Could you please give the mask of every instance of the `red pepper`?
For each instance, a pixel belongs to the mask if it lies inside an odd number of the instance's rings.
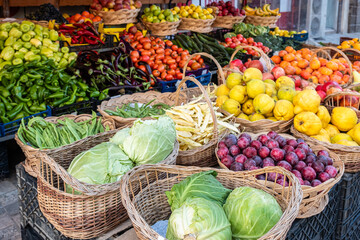
[[[79,42],[77,39],[73,38],[71,38],[71,44],[78,44]]]
[[[76,34],[79,35],[85,35],[94,36],[94,33],[91,32],[87,30],[79,30],[81,31],[77,31]]]
[[[87,37],[91,40],[96,40],[103,44],[106,44],[99,38],[101,37],[95,36],[89,36]]]
[[[62,30],[75,30],[75,27],[71,26],[68,26],[64,24],[63,24],[59,26],[59,29]]]
[[[96,40],[92,40],[85,36],[84,35],[84,40],[88,43],[92,45],[94,45],[98,44],[98,41]]]
[[[67,30],[64,29],[60,29],[62,30],[57,30],[60,32],[64,34],[70,33],[68,34],[73,34],[74,30],[72,29],[73,30],[68,29],[70,30],[65,29]]]

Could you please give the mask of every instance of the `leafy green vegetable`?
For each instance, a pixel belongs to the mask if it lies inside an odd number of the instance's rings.
[[[232,236],[230,224],[221,206],[216,202],[201,198],[188,198],[180,208],[174,210],[171,215],[169,220],[166,238],[170,240],[179,240],[183,239],[187,236],[194,236],[198,240],[231,240]]]
[[[229,195],[223,207],[229,221],[230,220],[233,239],[238,240],[254,240],[259,238],[265,234],[278,222],[282,215],[282,210],[274,197],[267,193],[261,190],[249,187],[239,187],[234,190]]]
[[[83,182],[91,184],[104,184],[119,181],[122,176],[128,171],[133,168],[133,163],[128,157],[121,149],[118,145],[110,142],[104,142],[80,154],[74,158],[70,165],[68,169],[69,174],[70,174],[77,179]],[[67,192],[72,194],[72,188],[69,186],[67,186]]]
[[[179,183],[174,185],[171,190],[166,192],[167,198],[172,211],[182,206],[183,204],[188,198],[199,197],[216,202],[222,206],[225,202],[225,201],[231,190],[227,189],[216,179],[217,173],[216,171],[207,171],[194,174],[188,177]]]
[[[139,103],[131,103],[123,104],[121,108],[117,107],[115,111],[108,110],[104,110],[110,115],[115,116],[119,116],[125,118],[142,118],[150,116],[163,115],[165,114],[165,110],[172,108],[168,105],[163,103],[159,103],[152,106],[149,105],[156,99],[154,99],[149,102],[140,106],[139,107]]]
[[[139,120],[135,121],[128,134],[125,138],[123,131],[118,132],[113,138],[113,142],[114,141],[119,138],[118,134],[120,134],[122,143],[120,146],[123,150],[136,165],[149,164],[154,164],[159,162],[165,159],[173,150],[176,139],[176,132],[174,123],[172,119],[168,117],[160,117],[156,120],[149,120],[143,121]]]

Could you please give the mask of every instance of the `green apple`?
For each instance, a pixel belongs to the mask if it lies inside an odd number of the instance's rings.
[[[150,8],[151,12],[153,12],[159,8],[155,5],[152,5]]]
[[[166,19],[168,22],[174,22],[174,18],[171,14],[170,16],[167,16]]]
[[[179,20],[179,18],[175,17],[174,18],[174,22],[180,21]]]
[[[151,11],[149,7],[148,7],[144,9],[144,13],[149,13]]]
[[[147,18],[147,22],[152,22],[153,20],[153,16],[148,16]]]
[[[166,17],[170,15],[171,14],[172,14],[171,10],[170,9],[166,9],[165,11],[164,9],[164,14]]]
[[[165,19],[165,17],[163,13],[161,13],[157,16],[159,20],[161,20]]]
[[[156,9],[158,10],[153,11],[153,14],[154,16],[158,16],[160,13],[160,9]]]
[[[155,19],[154,18],[153,23],[160,23],[160,20],[159,19]]]

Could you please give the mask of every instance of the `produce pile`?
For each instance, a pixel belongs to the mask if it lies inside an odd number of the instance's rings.
[[[214,171],[207,171],[194,174],[175,185],[166,194],[172,212],[169,219],[166,235],[166,239],[174,239],[178,240],[186,238],[186,236],[192,234],[196,235],[198,239],[207,239],[209,235],[215,239],[229,240],[234,239],[258,239],[269,231],[280,219],[283,213],[280,206],[274,197],[264,191],[250,187],[239,187],[233,190],[227,189],[216,179],[217,173]]]
[[[154,99],[149,102],[145,104],[137,103],[130,103],[122,105],[121,108],[117,107],[116,107],[115,111],[109,110],[103,110],[107,113],[112,116],[117,116],[125,118],[143,118],[147,117],[152,116],[164,115],[166,110],[170,110],[168,109],[172,108],[168,105],[163,103],[158,103],[153,105],[149,105],[156,100],[155,99]]]
[[[88,120],[80,122],[76,122],[73,120],[68,118],[64,118],[64,120],[60,120],[56,123],[49,122],[40,117],[35,117],[29,120],[26,127],[23,119],[17,133],[18,137],[24,144],[29,145],[37,149],[51,149],[70,144],[76,141],[84,138],[90,136],[109,130],[108,127],[104,128],[102,124],[102,118],[97,116],[95,112],[93,112],[92,118]]]
[[[173,107],[169,110],[166,110],[166,115],[172,118],[175,123],[177,138],[180,144],[180,150],[184,151],[189,150],[205,145],[213,139],[214,123],[210,112],[209,105],[205,102],[198,102],[202,99],[200,97],[189,103],[182,106],[177,106]],[[216,114],[218,126],[219,135],[227,129],[230,129],[231,131],[238,132],[237,125],[228,123],[231,117],[224,117],[222,113],[216,112],[217,108],[214,108]]]
[[[43,4],[38,7],[36,11],[29,13],[31,14],[26,15],[26,18],[31,20],[42,21],[42,20],[49,21],[54,20],[58,23],[66,23],[66,19],[62,16],[58,9],[55,8],[55,6],[49,3],[45,4]]]
[[[131,10],[135,9],[139,9],[143,6],[142,5],[141,1],[137,0],[136,1],[130,0],[99,0],[93,0],[92,4],[90,5],[90,9],[98,11],[111,12],[113,12],[124,9]]]
[[[142,20],[145,22],[153,23],[168,22],[175,22],[179,21],[179,17],[178,13],[180,9],[178,7],[171,9],[167,9],[163,10],[162,11],[160,7],[155,5],[151,5],[150,9],[149,7],[144,9],[144,13],[142,16]]]
[[[214,18],[214,17],[212,8],[208,8],[204,9],[200,6],[197,6],[193,4],[188,5],[190,6],[181,6],[180,8],[176,7],[174,9],[177,14],[179,14],[180,18],[203,19],[201,20],[212,19]]]
[[[306,142],[302,139],[287,139],[273,131],[271,131],[266,134],[259,135],[256,139],[251,137],[248,133],[243,133],[238,137],[232,134],[225,137],[218,145],[217,155],[225,166],[231,170],[236,171],[253,170],[270,166],[278,166],[292,172],[299,180],[301,185],[305,185],[315,187],[328,180],[336,177],[338,171],[333,165],[333,161],[330,157],[328,151],[322,150],[318,151],[317,156],[312,150]],[[266,179],[273,181],[281,185],[288,186],[288,182],[275,173],[270,173]],[[265,180],[265,175],[259,175],[257,178],[261,180]]]
[[[269,33],[269,28],[267,27],[262,26],[258,25],[256,26],[252,24],[247,24],[242,22],[240,23],[234,24],[233,28],[236,35],[237,34],[241,34],[246,38],[259,36],[257,35],[263,35]]]
[[[273,16],[277,16],[281,15],[279,12],[279,8],[272,10],[270,8],[270,4],[266,4],[261,7],[251,8],[251,7],[247,5],[244,7],[245,13],[246,15],[251,16],[257,16],[266,17]]]
[[[104,42],[100,37],[100,35],[93,25],[90,21],[86,21],[86,22],[75,24],[70,25],[60,24],[57,30],[60,33],[65,37],[70,37],[71,39],[71,44],[89,44],[91,45],[104,44]]]
[[[67,14],[63,14],[63,16],[70,24],[79,23],[79,24],[82,23],[89,21],[92,23],[94,22],[95,23],[102,21],[102,20],[100,16],[95,16],[94,14],[90,13],[87,11],[83,11],[80,15],[80,13],[75,14],[71,16],[70,16]]]
[[[285,37],[294,37],[294,35],[299,34],[307,33],[306,29],[299,32],[295,31],[281,30],[277,26],[274,30],[269,32],[272,36],[273,35]]]
[[[108,142],[104,142],[88,150],[81,153],[73,159],[67,171],[74,177],[83,182],[91,184],[104,184],[119,181],[124,174],[136,166],[144,164],[155,164],[162,161],[167,158],[169,154],[173,151],[176,138],[175,130],[173,121],[167,117],[161,117],[157,120],[135,121],[131,128],[124,128],[118,131]],[[69,193],[75,193],[72,188],[68,186],[66,190]]]
[[[360,50],[360,43],[358,38],[352,38],[354,39],[344,41],[339,45],[336,47],[339,49],[344,49],[353,48],[357,50]]]
[[[60,107],[72,104],[76,102],[85,101],[91,98],[103,99],[107,97],[106,92],[101,93],[94,88],[89,86],[81,79],[67,71],[65,68],[58,68],[52,60],[45,60],[43,61],[35,61],[13,66],[7,66],[0,71],[1,81],[0,87],[1,91],[0,98],[0,114],[1,122],[4,123],[25,117],[26,116],[46,110],[46,105],[54,107]],[[75,58],[77,53],[70,53],[68,58]]]
[[[36,60],[39,61],[42,59],[53,59],[56,65],[64,67],[71,62],[74,58],[69,58],[68,49],[66,48],[60,49],[58,40],[59,36],[57,31],[42,27],[42,26],[29,21],[22,21],[21,24],[14,22],[13,23],[7,22],[0,25],[0,48],[1,52],[0,57],[1,57],[0,70],[6,65],[21,65],[24,61],[29,62]]]
[[[255,42],[253,38],[252,37],[246,38],[244,38],[242,34],[239,34],[235,36],[229,34],[227,35],[228,37],[226,38],[225,39],[225,45],[223,42],[222,45],[226,46],[224,47],[229,47],[233,49],[237,48],[239,46],[243,46],[245,47],[243,51],[245,53],[249,54],[253,56],[260,57],[260,53],[250,48],[246,48],[246,46],[252,46],[256,47],[260,49],[265,53],[267,54],[270,52],[270,48],[265,46],[264,46],[262,42]],[[231,36],[233,37],[230,38],[230,35]]]
[[[240,10],[240,9],[234,7],[231,1],[226,2],[226,3],[222,0],[218,1],[220,2],[215,2],[215,1],[210,4],[207,5],[207,7],[216,7],[218,10],[217,16],[221,17],[224,16],[245,16],[245,10],[243,9]]]

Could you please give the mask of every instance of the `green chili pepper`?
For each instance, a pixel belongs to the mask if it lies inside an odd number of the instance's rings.
[[[56,92],[60,90],[60,87],[51,86],[51,85],[45,83],[45,87],[51,91],[54,92]]]
[[[9,101],[5,98],[1,96],[0,97],[0,98],[4,104],[7,111],[13,110],[11,109],[13,108]]]
[[[7,123],[10,122],[9,118],[4,116],[0,116],[0,118],[3,123]]]
[[[30,89],[30,97],[32,100],[36,100],[38,99],[38,95],[37,92],[39,87],[37,85],[33,85]]]
[[[8,113],[8,117],[9,119],[13,119],[17,114],[21,112],[24,106],[24,103],[21,103],[19,104],[13,109],[9,112]]]
[[[72,85],[73,91],[73,92],[70,97],[70,99],[66,102],[63,104],[68,105],[73,104],[75,102],[76,98],[77,89],[78,89],[76,85]]]
[[[29,115],[31,115],[35,113],[31,112],[26,104],[24,104],[23,109],[23,111],[27,113]]]
[[[66,97],[53,102],[53,106],[56,107],[65,102],[69,100],[70,98],[70,96],[68,96]]]
[[[78,84],[83,91],[87,91],[89,87],[87,84],[80,81],[79,80]]]
[[[13,93],[19,100],[23,102],[27,102],[31,100],[28,98],[23,98],[22,95],[22,91],[23,91],[21,86],[15,86],[12,91],[13,91]]]
[[[13,119],[12,117],[12,121],[23,118],[28,115],[23,111],[21,111],[17,114],[16,115]]]
[[[19,80],[20,82],[25,83],[28,81],[28,76],[26,75],[22,75]]]
[[[27,76],[32,79],[40,79],[43,77],[39,74],[36,74],[26,73]]]
[[[84,91],[76,93],[76,96],[79,97],[85,97],[86,96],[86,92],[82,92]]]
[[[43,103],[39,105],[32,105],[30,108],[31,111],[36,112],[41,112],[46,110],[46,106],[45,103]]]
[[[25,86],[29,88],[33,86],[33,82],[32,81],[28,81],[24,84],[27,85]]]
[[[9,89],[8,91],[5,87],[1,86],[0,87],[0,92],[1,96],[4,96],[2,97],[7,98],[9,95],[10,97],[10,94]]]
[[[99,97],[100,93],[99,91],[95,91],[91,92],[90,96],[91,98],[95,98]]]
[[[47,95],[47,99],[59,98],[63,98],[64,96],[64,92],[57,92],[52,94],[48,96]]]
[[[0,116],[5,116],[6,111],[4,103],[0,102]]]
[[[38,79],[37,81],[36,79],[36,84],[40,86],[44,85],[44,81],[42,79]]]

